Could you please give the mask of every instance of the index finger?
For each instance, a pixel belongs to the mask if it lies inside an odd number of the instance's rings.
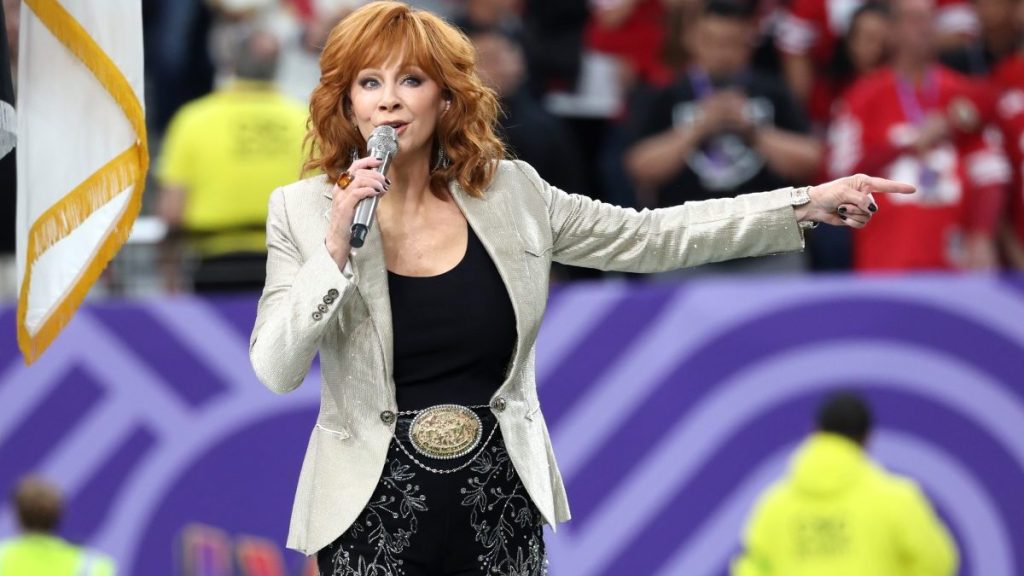
[[[354,161],[350,164],[348,171],[353,174],[360,169],[371,169],[380,165],[382,161],[372,156],[365,156]]]
[[[869,192],[893,193],[906,194],[911,194],[916,191],[916,187],[910,184],[882,178],[878,177],[865,176],[863,182],[867,187]]]

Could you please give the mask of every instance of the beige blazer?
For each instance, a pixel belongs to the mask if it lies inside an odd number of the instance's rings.
[[[282,394],[300,386],[316,353],[320,353],[322,378],[320,411],[309,440],[296,491],[287,546],[311,555],[343,534],[367,504],[383,470],[397,410],[393,370],[393,335],[385,262],[378,227],[373,227],[363,248],[354,252],[343,272],[330,257],[324,243],[332,186],[325,176],[317,176],[276,190],[271,196],[267,226],[268,265],[266,281],[250,343],[250,360],[257,376],[269,389]],[[799,250],[804,242],[791,205],[791,188],[695,203],[666,209],[637,211],[615,207],[556,189],[542,180],[531,166],[520,161],[502,161],[482,200],[470,196],[453,182],[450,192],[494,262],[508,290],[515,311],[518,339],[509,372],[490,402],[511,459],[532,501],[551,526],[570,519],[567,499],[537,395],[535,376],[535,342],[547,302],[549,269],[552,261],[610,270],[653,272],[733,258]]]

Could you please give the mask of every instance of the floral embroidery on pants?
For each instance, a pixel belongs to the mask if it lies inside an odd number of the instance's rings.
[[[420,486],[411,483],[415,476],[410,466],[392,459],[380,481],[390,489],[371,500],[359,519],[345,533],[355,539],[363,538],[377,550],[372,559],[360,554],[353,563],[351,550],[355,545],[350,543],[348,551],[343,544],[338,546],[332,557],[333,569],[330,576],[400,576],[404,574],[401,554],[410,544],[410,540],[418,531],[417,512],[427,512],[426,495],[419,494]],[[403,524],[396,528],[394,524]]]
[[[478,454],[474,454],[472,464],[452,474],[436,474],[413,463],[392,443],[385,470],[369,502],[354,523],[336,540],[317,554],[320,576],[438,576],[450,573],[462,575],[546,576],[547,570],[541,515],[528,496],[502,442],[498,440]]]
[[[476,475],[468,480],[469,487],[460,491],[465,495],[461,505],[473,508],[470,517],[471,523],[476,532],[476,541],[484,546],[485,552],[478,557],[484,573],[508,576],[542,576],[547,574],[547,564],[542,548],[542,520],[520,482],[516,482],[510,492],[504,487],[517,476],[506,450],[499,446],[493,446],[490,451],[482,453],[470,468]],[[512,536],[524,532],[529,533],[526,549],[514,543]],[[503,477],[506,482],[493,486],[495,480]],[[500,511],[495,518],[493,511]]]

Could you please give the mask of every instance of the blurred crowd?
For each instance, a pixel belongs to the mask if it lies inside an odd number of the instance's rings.
[[[1021,178],[1024,137],[1024,0],[418,0],[410,3],[442,15],[461,28],[477,48],[479,73],[499,95],[504,108],[501,127],[511,154],[534,165],[545,179],[560,188],[631,208],[655,208],[792,185],[804,185],[861,172],[914,183],[920,191],[906,198],[875,197],[881,213],[865,231],[823,226],[808,233],[806,252],[706,266],[695,273],[830,271],[996,270],[1024,268],[1024,195]],[[262,285],[262,228],[270,191],[299,177],[308,96],[319,79],[318,52],[334,25],[367,0],[143,0],[147,79],[146,102],[154,169],[144,202],[144,214],[160,218],[169,230],[158,251],[164,289],[212,291],[257,288]],[[17,0],[4,0],[10,42],[17,42]],[[562,270],[561,278],[595,278],[593,270]]]

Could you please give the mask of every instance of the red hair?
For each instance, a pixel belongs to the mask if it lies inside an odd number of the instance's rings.
[[[495,93],[483,84],[475,70],[476,61],[474,48],[464,34],[433,14],[412,8],[402,2],[378,1],[365,5],[344,19],[332,30],[320,58],[321,78],[311,97],[306,145],[309,153],[302,172],[320,170],[334,181],[350,163],[352,150],[365,155],[365,140],[348,116],[350,108],[349,90],[360,70],[385,64],[396,55],[403,55],[404,63],[417,66],[441,87],[452,102],[448,112],[441,116],[436,128],[435,145],[442,147],[451,165],[432,171],[430,186],[433,191],[445,190],[452,178],[470,195],[480,197],[494,175],[498,161],[505,156],[505,148],[494,129],[500,107]]]

